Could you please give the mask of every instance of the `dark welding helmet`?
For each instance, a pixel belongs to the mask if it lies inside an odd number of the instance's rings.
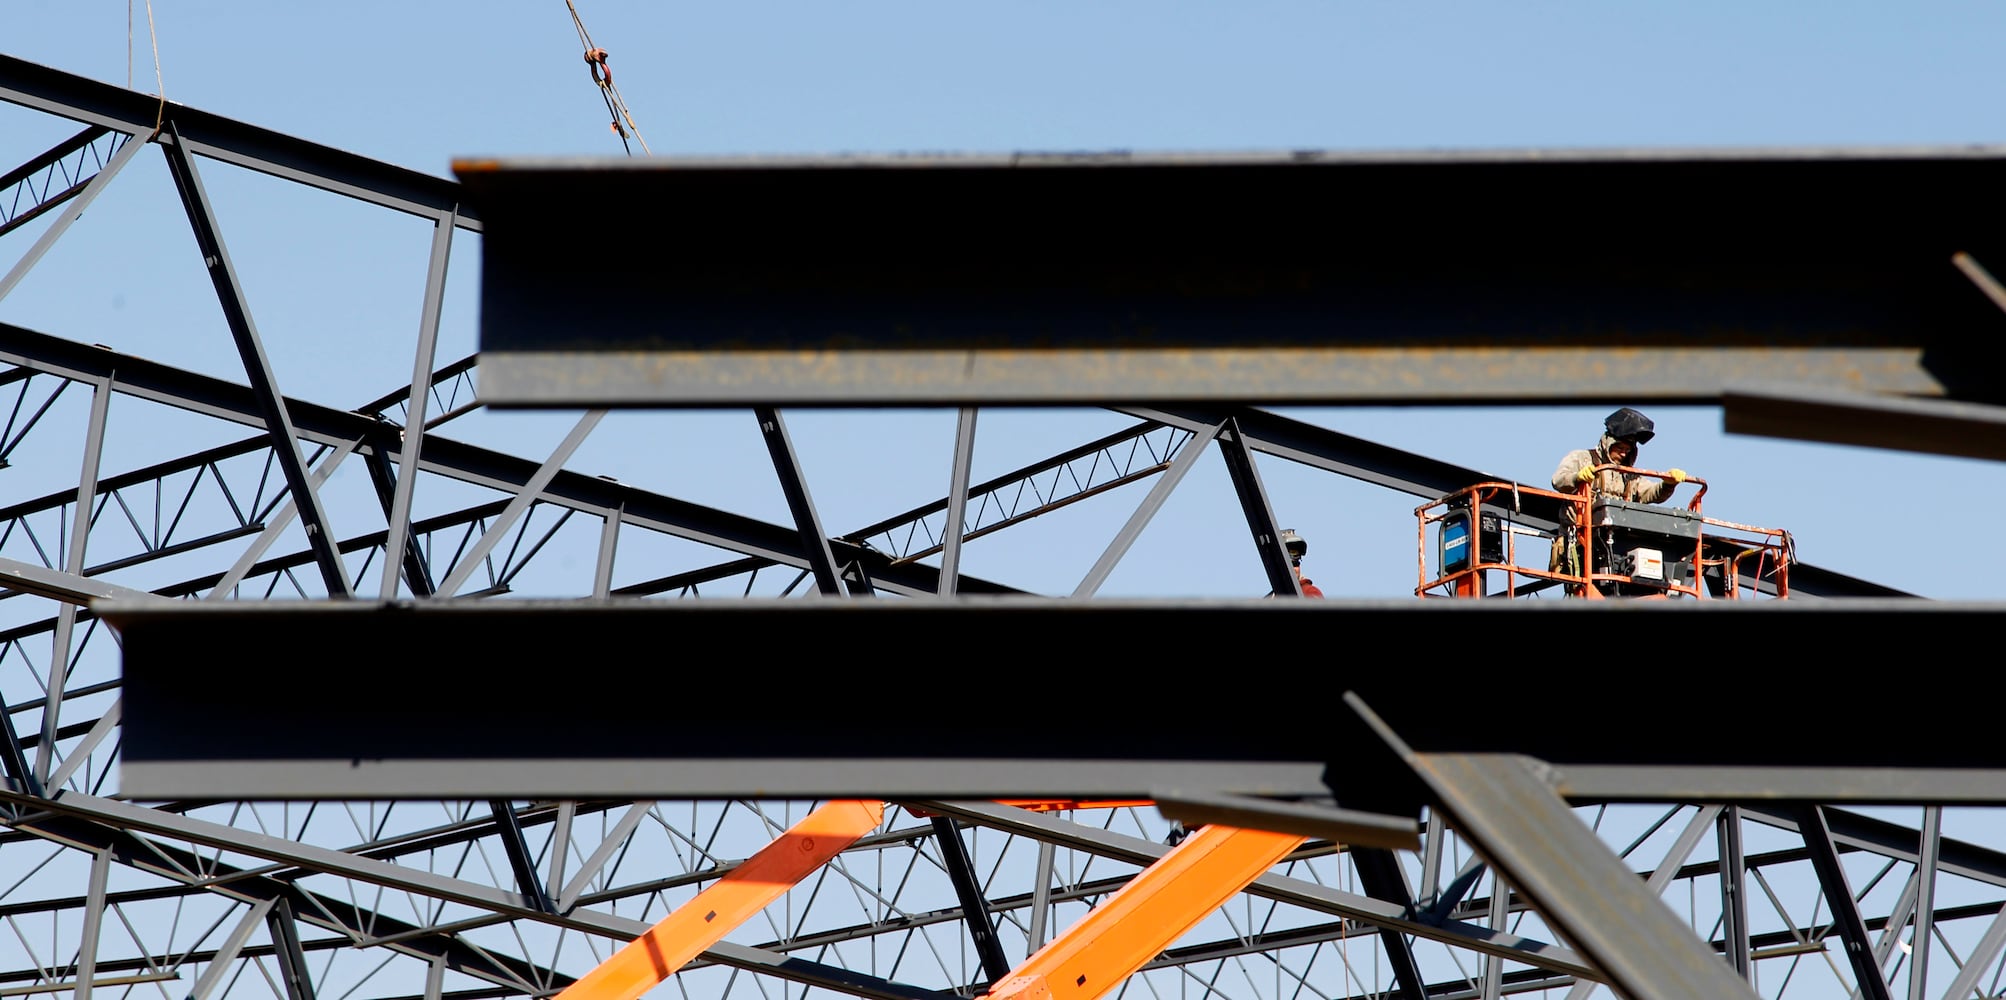
[[[1624,407],[1610,414],[1605,420],[1606,433],[1612,438],[1619,440],[1629,440],[1641,445],[1650,441],[1655,434],[1653,421],[1640,412],[1632,408]]]

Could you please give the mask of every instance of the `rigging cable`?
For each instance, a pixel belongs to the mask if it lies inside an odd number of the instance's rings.
[[[609,128],[620,138],[628,154],[632,156],[632,148],[627,141],[630,133],[648,155],[652,155],[633,120],[613,81],[610,68],[607,64],[607,52],[593,43],[572,0],[565,0],[584,49],[584,58],[594,81],[599,86],[609,114],[613,117]]]
[[[156,77],[156,86],[159,102],[157,107],[155,128],[149,139],[157,137],[164,128],[164,116],[165,100],[154,15],[151,0],[146,0],[146,6],[149,34]],[[132,43],[133,1],[128,0],[127,36],[128,50],[127,90],[132,89]]]

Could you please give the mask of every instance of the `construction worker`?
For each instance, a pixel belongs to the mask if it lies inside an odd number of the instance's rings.
[[[1586,485],[1591,493],[1642,503],[1660,503],[1669,499],[1688,474],[1677,468],[1667,470],[1668,479],[1608,469],[1597,472],[1597,466],[1612,465],[1636,467],[1641,446],[1655,437],[1654,425],[1650,418],[1633,408],[1623,407],[1607,415],[1603,432],[1595,448],[1573,450],[1564,456],[1550,479],[1553,490],[1577,494]],[[1585,562],[1578,551],[1579,536],[1574,523],[1575,506],[1564,506],[1562,533],[1553,543],[1549,571],[1580,576]],[[1567,593],[1579,597],[1580,587],[1569,584]]]
[[[1284,529],[1280,535],[1289,558],[1301,595],[1305,597],[1322,598],[1324,594],[1311,580],[1304,576],[1300,563],[1307,550],[1307,544],[1294,529]]]

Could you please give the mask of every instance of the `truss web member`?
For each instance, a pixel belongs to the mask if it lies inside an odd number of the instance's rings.
[[[1550,481],[1554,490],[1574,494],[1592,483],[1592,493],[1640,503],[1661,503],[1667,501],[1688,476],[1681,468],[1667,470],[1669,479],[1596,467],[1609,465],[1636,467],[1641,446],[1655,437],[1654,422],[1640,411],[1625,406],[1608,415],[1596,448],[1571,450],[1561,460]],[[1563,529],[1553,543],[1549,571],[1579,576],[1583,567],[1572,504],[1563,508]],[[1569,596],[1578,596],[1581,588],[1569,584]]]

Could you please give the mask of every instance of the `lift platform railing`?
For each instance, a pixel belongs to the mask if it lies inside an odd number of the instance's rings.
[[[1416,597],[1525,597],[1559,586],[1569,596],[1593,599],[1620,597],[1651,599],[1739,599],[1759,592],[1743,581],[1769,581],[1777,597],[1788,597],[1788,568],[1794,560],[1794,544],[1787,531],[1710,518],[1701,512],[1707,485],[1704,479],[1607,463],[1594,468],[1696,485],[1699,489],[1683,507],[1630,501],[1595,491],[1592,481],[1573,494],[1496,481],[1473,484],[1418,507]],[[1528,497],[1560,501],[1571,514],[1558,530],[1543,526],[1551,522],[1517,516]],[[1561,558],[1553,558],[1555,545],[1565,546]]]

